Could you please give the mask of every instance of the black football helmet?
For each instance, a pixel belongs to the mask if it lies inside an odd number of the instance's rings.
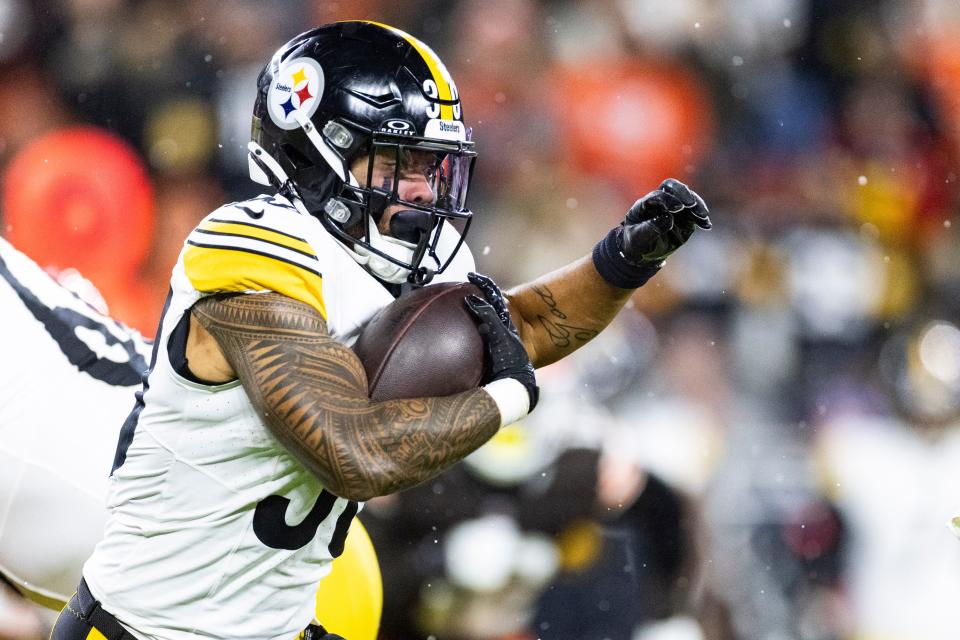
[[[374,22],[350,21],[321,26],[295,37],[276,52],[259,76],[250,147],[251,178],[273,188],[319,219],[362,265],[383,281],[422,284],[447,267],[462,244],[473,214],[466,208],[466,197],[476,155],[468,128],[464,125],[458,91],[446,68],[429,47],[403,31]],[[431,204],[403,201],[398,194],[402,165],[411,152],[430,158],[425,172],[436,198]],[[390,154],[396,168],[393,182],[386,189],[371,184],[375,156]],[[397,203],[405,209],[391,217],[391,236],[381,236],[376,227],[386,207]],[[368,157],[366,177],[352,175],[350,165],[363,156]],[[460,234],[444,221],[463,220]],[[444,256],[437,252],[443,233],[454,236],[444,240]]]

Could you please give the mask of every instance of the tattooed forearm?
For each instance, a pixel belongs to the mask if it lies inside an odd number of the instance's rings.
[[[535,367],[545,366],[568,355],[588,342],[607,326],[622,308],[634,291],[614,287],[605,282],[595,268],[591,255],[586,256],[539,278],[533,282],[521,285],[505,292],[513,319]]]
[[[374,403],[367,398],[367,382],[363,366],[352,351],[329,337],[324,319],[309,306],[276,294],[204,297],[192,310],[202,326],[214,336],[257,410],[276,437],[298,457],[333,493],[357,501],[407,488],[431,478],[484,443],[499,427],[499,410],[486,392],[474,390],[448,397],[410,399]]]
[[[544,311],[537,315],[536,320],[549,337],[554,346],[561,348],[573,347],[577,348],[590,340],[598,334],[597,330],[580,327],[570,324],[567,314],[559,309],[555,296],[547,286],[543,285],[535,286],[531,289],[540,299],[545,307]]]

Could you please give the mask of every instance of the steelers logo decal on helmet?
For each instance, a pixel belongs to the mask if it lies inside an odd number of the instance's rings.
[[[313,115],[320,103],[324,88],[324,73],[318,62],[308,57],[302,57],[286,61],[275,76],[268,93],[268,110],[270,117],[277,126],[286,130],[291,130],[299,126],[294,113],[298,111],[307,118]]]

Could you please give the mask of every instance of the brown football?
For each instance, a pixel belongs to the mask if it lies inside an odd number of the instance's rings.
[[[445,396],[476,388],[480,383],[483,371],[484,349],[476,322],[463,301],[470,293],[482,297],[481,290],[470,282],[433,284],[408,292],[377,313],[362,331],[354,347],[366,370],[370,397],[377,401],[405,398]]]

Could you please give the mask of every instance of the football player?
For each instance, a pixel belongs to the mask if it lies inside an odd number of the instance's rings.
[[[105,502],[107,482],[120,426],[134,402],[134,392],[146,370],[152,345],[137,332],[100,313],[51,278],[33,261],[0,237],[0,308],[4,309],[0,351],[4,354],[0,368],[0,578],[30,600],[59,611],[74,591],[84,562],[102,535],[107,515]],[[344,552],[317,592],[318,619],[354,639],[375,640],[381,606],[380,578],[376,558],[362,525],[355,523],[348,535]]]
[[[603,329],[628,299],[696,229],[711,226],[702,200],[678,181],[669,181],[631,207],[625,221],[599,243],[592,255],[505,295],[488,279],[473,274],[473,258],[463,242],[471,218],[466,199],[475,152],[451,75],[428,46],[402,31],[373,22],[353,21],[323,26],[301,34],[279,49],[260,74],[249,153],[252,177],[272,192],[213,211],[187,238],[174,270],[147,377],[121,433],[110,480],[106,534],[84,566],[78,591],[61,614],[51,636],[56,640],[78,640],[91,637],[170,639],[190,638],[287,639],[306,626],[314,614],[308,595],[344,547],[344,537],[363,500],[413,486],[441,472],[534,408],[538,396],[534,368],[569,354]],[[368,398],[364,368],[349,347],[372,315],[412,286],[469,279],[485,292],[464,301],[476,317],[486,345],[484,386],[455,395],[374,402]]]

